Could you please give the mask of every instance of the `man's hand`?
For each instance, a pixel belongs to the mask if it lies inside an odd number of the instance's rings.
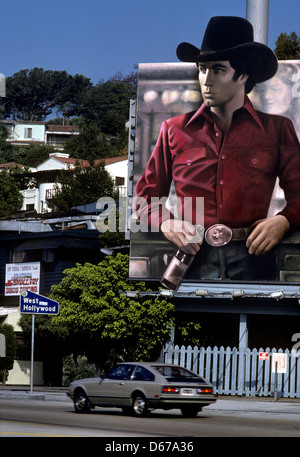
[[[174,219],[168,219],[161,224],[161,230],[165,237],[174,244],[187,254],[191,254],[194,255],[200,250],[200,246],[203,242],[203,238],[194,225],[188,222]]]
[[[246,244],[249,254],[259,255],[267,253],[279,243],[289,228],[289,223],[285,216],[280,215],[276,215],[271,217],[258,221],[254,229],[247,239]]]

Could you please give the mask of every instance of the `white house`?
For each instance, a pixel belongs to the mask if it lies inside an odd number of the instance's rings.
[[[55,184],[59,182],[59,171],[62,170],[75,168],[76,164],[79,164],[82,168],[90,166],[88,161],[79,159],[70,158],[68,154],[57,152],[49,155],[49,158],[32,170],[34,176],[37,180],[37,187],[32,189],[27,189],[22,191],[24,199],[23,203],[22,210],[35,210],[39,213],[41,213],[49,211],[48,201],[52,199],[55,189]],[[127,156],[117,157],[98,160],[97,159],[96,164],[102,161],[105,161],[105,167],[115,182],[115,184],[119,189],[120,195],[126,196],[128,173],[128,160]]]
[[[12,144],[17,145],[44,144],[52,145],[57,150],[63,150],[65,144],[72,135],[78,135],[80,132],[80,128],[72,125],[56,125],[48,124],[45,122],[31,121],[0,120],[7,128],[9,135],[7,140]]]
[[[23,121],[25,122],[10,120],[2,120],[1,122],[5,124],[8,130],[9,135],[8,137],[8,141],[13,144],[18,145],[41,144],[45,144],[46,140],[46,130],[47,126],[45,122],[37,122]]]

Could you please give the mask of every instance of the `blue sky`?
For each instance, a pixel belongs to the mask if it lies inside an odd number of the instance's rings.
[[[101,79],[106,80],[119,71],[126,75],[132,72],[138,63],[163,62],[177,62],[175,49],[181,41],[188,41],[199,47],[209,18],[218,15],[233,15],[246,17],[246,0],[0,0],[1,29],[0,34],[2,44],[0,66],[0,73],[10,76],[22,69],[30,69],[36,67],[53,70],[65,70],[70,74],[82,74],[90,78],[95,85]],[[290,34],[294,30],[299,36],[300,0],[269,0],[269,46],[274,49],[276,40],[281,31]]]

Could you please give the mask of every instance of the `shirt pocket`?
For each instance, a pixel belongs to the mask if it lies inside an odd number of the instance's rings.
[[[180,153],[173,156],[173,169],[176,169],[178,167],[182,168],[183,167],[188,167],[193,165],[200,160],[202,160],[206,158],[206,147],[192,146]]]
[[[269,147],[252,147],[247,151],[241,152],[242,156],[242,160],[241,161],[244,167],[253,171],[261,172],[267,174],[272,174],[276,172],[277,168],[277,158],[275,148]]]

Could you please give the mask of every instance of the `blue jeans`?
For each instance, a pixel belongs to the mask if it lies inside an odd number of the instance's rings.
[[[220,247],[213,247],[204,242],[196,256],[186,276],[186,279],[193,280],[201,279],[204,280],[217,279],[249,281],[266,280],[264,281],[276,280],[278,275],[277,270],[275,253],[273,252],[258,256],[250,255],[244,241],[232,241],[227,245]]]

